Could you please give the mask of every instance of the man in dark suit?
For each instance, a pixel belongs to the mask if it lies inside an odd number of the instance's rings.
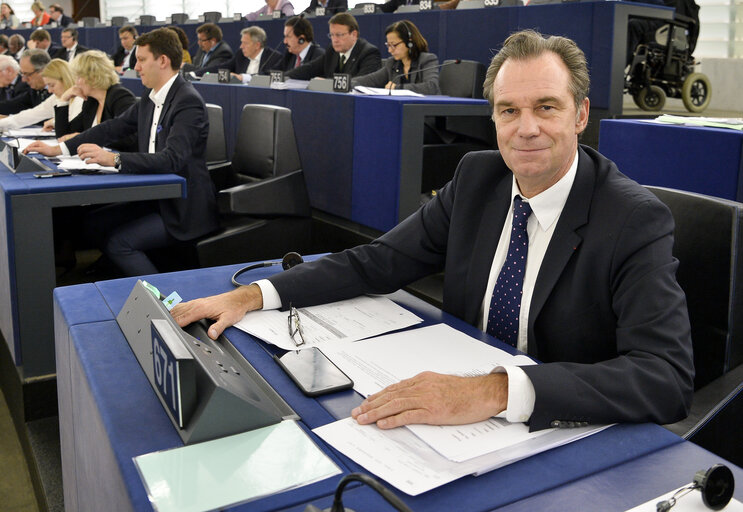
[[[51,57],[65,60],[69,62],[78,54],[89,50],[88,48],[82,45],[78,44],[78,32],[76,28],[65,28],[60,35],[62,47]]]
[[[136,41],[138,57],[136,68],[146,89],[141,99],[121,115],[88,129],[59,146],[47,146],[36,141],[27,151],[38,151],[50,156],[74,152],[87,161],[118,168],[121,173],[143,174],[156,173],[175,173],[185,178],[187,190],[182,198],[112,205],[92,213],[88,230],[93,237],[100,237],[102,251],[127,275],[140,275],[158,272],[144,251],[167,247],[205,235],[217,227],[215,192],[205,164],[205,150],[208,131],[208,114],[202,98],[191,85],[178,75],[182,58],[182,47],[176,33],[166,28],[160,28],[142,35]],[[139,152],[115,153],[101,147],[132,134],[138,135]]]
[[[0,114],[5,115],[15,114],[23,110],[37,106],[49,96],[41,72],[44,68],[51,60],[46,51],[39,49],[27,49],[22,55],[19,64],[19,70],[22,81],[28,85],[28,89],[19,87],[11,98],[4,101],[0,101]]]
[[[283,71],[288,71],[315,59],[320,58],[324,55],[325,50],[318,45],[314,43],[314,33],[312,25],[307,19],[302,16],[294,16],[286,21],[284,28],[284,44],[286,45],[287,51],[283,57],[280,67]]]
[[[50,33],[44,29],[37,29],[30,34],[28,44],[29,48],[36,48],[45,50],[50,55],[54,55],[61,47],[53,43]]]
[[[18,62],[13,57],[5,55],[0,55],[0,103],[13,98],[25,92],[29,89],[29,85],[23,81],[19,73],[20,69]]]
[[[241,30],[241,39],[240,52],[236,52],[228,62],[217,65],[211,65],[194,72],[198,77],[208,73],[215,73],[220,69],[228,69],[232,75],[244,82],[248,82],[253,74],[267,74],[273,69],[278,68],[281,64],[281,54],[265,46],[266,40],[266,32],[258,26],[252,26]]]
[[[205,23],[197,28],[197,38],[199,49],[193,59],[193,63],[186,66],[187,70],[193,70],[202,68],[206,66],[213,66],[222,64],[231,60],[233,56],[233,52],[227,42],[223,41],[223,35],[219,26],[213,23]]]
[[[139,36],[134,26],[130,25],[125,25],[118,30],[121,45],[113,55],[112,58],[116,71],[121,74],[128,69],[134,69],[137,61],[136,56],[136,52],[135,39]]]
[[[360,76],[368,74],[381,68],[381,57],[378,48],[359,37],[359,27],[355,18],[347,13],[340,13],[333,16],[329,21],[329,35],[331,39],[331,46],[327,49],[323,58],[314,60],[288,72],[286,76],[290,78],[306,80],[316,77],[332,78],[334,73],[346,73],[352,76]]]
[[[689,323],[684,294],[674,277],[678,263],[672,256],[674,223],[669,211],[655,196],[619,172],[614,164],[577,141],[587,123],[589,78],[585,57],[575,43],[563,37],[544,38],[531,30],[510,35],[490,65],[484,85],[485,95],[493,106],[499,150],[470,153],[463,158],[454,177],[430,202],[387,234],[372,243],[292,268],[271,278],[225,294],[180,305],[172,314],[181,325],[203,317],[217,319],[208,332],[212,338],[252,309],[325,303],[365,293],[388,293],[431,273],[445,270],[443,309],[543,361],[543,365],[496,367],[488,374],[471,378],[424,372],[367,398],[351,415],[360,423],[389,428],[412,423],[447,424],[470,423],[498,415],[512,422],[529,422],[531,430],[617,422],[673,422],[686,416],[691,401],[694,374]]]
[[[52,4],[49,8],[49,12],[53,25],[50,26],[63,27],[67,27],[74,22],[72,18],[64,14],[62,6],[59,4]]]
[[[348,9],[348,5],[347,0],[311,0],[310,5],[302,12],[309,14],[315,14],[317,8],[325,8],[325,15],[333,15],[342,12],[346,12]]]

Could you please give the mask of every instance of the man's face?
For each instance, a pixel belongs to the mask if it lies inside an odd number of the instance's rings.
[[[126,51],[130,51],[134,45],[135,38],[132,33],[128,32],[124,32],[119,34],[120,42],[122,46]]]
[[[45,84],[41,75],[41,70],[35,70],[29,58],[21,58],[19,65],[21,70],[22,80],[28,83],[30,87],[36,90],[40,90],[44,88]]]
[[[294,32],[293,27],[285,26],[284,29],[284,37],[283,41],[286,46],[288,51],[293,54],[297,55],[306,47],[308,43],[299,44],[299,37],[296,36]]]
[[[37,40],[36,43],[36,48],[38,49],[42,49],[47,50],[51,44],[51,41],[47,39],[43,39],[41,40]]]
[[[522,193],[527,197],[531,197],[547,189],[568,172],[577,148],[577,135],[585,128],[588,117],[589,103],[587,98],[577,111],[573,96],[569,90],[569,71],[560,58],[551,51],[538,57],[525,60],[507,59],[495,78],[493,89],[494,109],[493,117],[496,127],[498,145],[505,162],[514,174]]]
[[[61,34],[61,43],[64,48],[69,49],[73,47],[75,43],[75,42],[71,33],[63,31]]]
[[[164,70],[170,66],[164,66],[163,56],[156,58],[149,49],[148,45],[144,46],[138,46],[136,50],[137,62],[134,69],[139,73],[143,86],[154,89],[158,89],[165,80],[163,80],[166,74]]]
[[[16,77],[18,73],[10,66],[8,66],[1,70],[0,71],[0,87],[6,87],[11,84]]]
[[[350,31],[349,27],[345,25],[335,24],[329,24],[329,33],[333,49],[338,53],[345,53],[353,47],[358,38],[358,33],[355,31]]]
[[[244,34],[241,38],[241,43],[240,48],[246,58],[252,59],[256,57],[261,50],[261,46],[259,42],[253,41],[249,34]]]
[[[52,8],[49,12],[51,19],[55,21],[55,22],[58,21],[61,16],[62,13],[53,9]]]
[[[21,48],[19,43],[17,39],[10,39],[8,44],[10,52],[14,54],[18,52]]]
[[[206,53],[212,49],[217,43],[216,39],[209,39],[205,33],[197,33],[197,38],[198,44],[201,50]]]

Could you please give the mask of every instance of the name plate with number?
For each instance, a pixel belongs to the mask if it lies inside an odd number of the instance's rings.
[[[280,10],[276,10],[272,12],[272,18],[274,19],[278,19],[282,17],[282,13]]]
[[[334,73],[333,78],[333,92],[342,92],[346,93],[349,92],[351,83],[351,78],[350,74],[340,73]]]
[[[420,0],[419,7],[420,11],[423,11],[432,10],[433,6],[433,1],[431,0]]]
[[[376,11],[376,5],[374,4],[365,4],[363,7],[363,13],[366,14],[374,14]]]
[[[315,12],[315,16],[320,17],[324,16],[326,15],[326,11],[325,7],[316,7]]]
[[[194,363],[193,357],[187,349],[181,345],[169,324],[162,320],[153,320],[151,329],[152,333],[152,352],[155,390],[179,427],[184,428],[189,419],[195,400]]]
[[[499,6],[500,2],[500,0],[484,0],[484,6],[487,7],[495,7]]]
[[[203,14],[198,16],[198,22],[200,23],[204,23],[205,21],[205,17]]]
[[[221,83],[230,83],[230,77],[231,79],[230,70],[226,68],[221,68],[219,69],[218,70],[218,82]]]
[[[285,73],[281,70],[271,70],[270,73],[270,83],[274,83],[283,82],[285,81],[284,74]]]

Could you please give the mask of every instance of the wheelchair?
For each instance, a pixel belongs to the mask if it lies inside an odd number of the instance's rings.
[[[661,26],[655,31],[654,40],[637,46],[631,64],[625,76],[625,92],[630,94],[639,108],[649,111],[658,111],[663,108],[667,97],[681,98],[686,109],[690,112],[698,113],[706,109],[710,102],[712,91],[710,80],[705,74],[693,71],[695,62],[692,54],[696,41],[697,32],[695,22],[692,18],[676,14],[675,19]]]

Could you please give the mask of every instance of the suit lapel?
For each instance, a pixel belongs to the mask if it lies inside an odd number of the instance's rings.
[[[538,274],[529,311],[528,340],[528,354],[539,358],[534,336],[534,326],[540,312],[567,264],[574,253],[582,242],[582,236],[576,232],[579,228],[587,223],[595,184],[595,174],[591,160],[580,148],[578,154],[579,161],[575,180],[548,247]]]

